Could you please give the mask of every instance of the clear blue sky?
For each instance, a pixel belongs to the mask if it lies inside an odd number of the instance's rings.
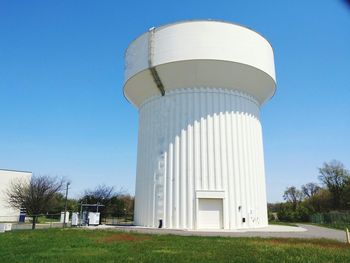
[[[297,186],[312,181],[317,181],[317,169],[325,160],[338,159],[350,169],[350,9],[340,0],[316,1],[295,0],[285,1],[182,1],[12,1],[0,0],[0,168],[27,170],[35,173],[63,176],[72,181],[72,195],[77,196],[85,189],[104,183],[134,192],[137,138],[137,112],[124,98],[122,93],[124,52],[129,42],[150,27],[187,19],[222,19],[246,25],[263,34],[274,46],[278,89],[273,99],[266,104],[262,110],[268,201],[281,201],[284,189],[292,184]]]

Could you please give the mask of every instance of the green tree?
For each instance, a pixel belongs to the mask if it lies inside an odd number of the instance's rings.
[[[349,171],[345,169],[344,165],[338,161],[334,160],[325,164],[324,162],[323,167],[319,168],[319,179],[327,188],[331,194],[332,198],[332,209],[340,209],[345,208],[346,203],[345,200],[345,190],[349,180],[350,176]]]
[[[49,211],[47,212],[50,214],[57,214],[63,211],[64,211],[65,203],[65,196],[61,193],[56,193],[54,196],[52,203],[52,206],[51,206]],[[79,211],[80,208],[78,200],[68,198],[67,201],[67,210],[70,211]]]
[[[302,192],[302,191],[299,190],[294,186],[290,187],[288,187],[285,191],[283,196],[284,200],[291,203],[293,208],[293,210],[295,210],[300,202],[302,201],[304,196]]]
[[[314,195],[318,193],[318,191],[322,188],[320,187],[316,184],[311,182],[301,186],[301,190],[303,194],[306,198],[310,198],[314,196]]]

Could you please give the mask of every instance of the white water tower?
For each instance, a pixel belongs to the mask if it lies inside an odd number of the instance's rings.
[[[268,41],[255,31],[239,25],[218,21],[186,21],[153,28],[140,36],[129,45],[126,54],[124,93],[126,97],[139,111],[139,122],[135,214],[135,225],[158,227],[160,219],[164,228],[189,229],[234,229],[263,227],[268,225],[267,214],[263,149],[261,124],[259,115],[261,105],[273,96],[276,88],[273,50]]]

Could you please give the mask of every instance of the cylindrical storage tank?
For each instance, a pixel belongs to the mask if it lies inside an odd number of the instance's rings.
[[[259,115],[261,105],[274,95],[275,89],[275,73],[272,47],[267,40],[257,33],[245,27],[230,23],[217,21],[190,21],[171,24],[151,29],[132,42],[126,52],[126,60],[124,93],[127,99],[139,109],[139,122],[137,168],[135,199],[135,225],[158,227],[161,220],[163,228],[192,229],[234,229],[263,227],[267,226],[267,215],[262,132]]]

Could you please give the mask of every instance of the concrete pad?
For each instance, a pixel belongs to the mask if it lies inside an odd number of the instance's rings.
[[[211,230],[213,229],[188,230],[184,229],[162,229],[149,227],[135,226],[118,226],[102,225],[97,226],[86,226],[83,228],[94,229],[109,229],[114,228],[122,230],[136,231],[137,232],[141,230],[150,231],[155,233],[168,232],[172,233],[177,232],[181,233],[182,232],[194,233],[194,234],[199,232],[202,233],[208,232],[209,233],[236,233],[257,232],[275,232],[273,233],[280,232],[300,232],[307,231],[306,229],[301,227],[295,226],[273,225],[269,225],[268,227],[249,229],[239,229],[233,230],[217,229]]]
[[[302,232],[307,231],[305,228],[297,226],[293,226],[277,225],[268,225],[268,227],[260,228],[245,230],[243,231],[246,232]]]
[[[236,237],[251,237],[274,238],[305,238],[309,239],[318,238],[333,239],[342,242],[346,242],[345,232],[340,230],[326,228],[317,226],[302,224],[298,224],[298,227],[278,225],[270,225],[264,228],[233,230],[187,230],[164,229],[140,227],[136,226],[110,226],[104,225],[93,227],[83,227],[86,229],[106,229],[110,230],[130,232],[146,234],[165,235],[194,236]]]

